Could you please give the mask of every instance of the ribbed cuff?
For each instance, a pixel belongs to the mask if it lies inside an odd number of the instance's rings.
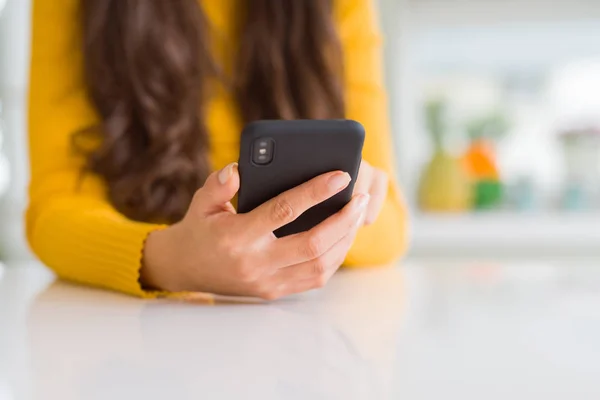
[[[135,222],[127,219],[103,203],[79,199],[63,198],[48,204],[35,220],[30,222],[30,238],[33,249],[43,262],[55,271],[60,277],[73,281],[110,289],[145,298],[153,298],[171,293],[143,290],[139,280],[143,249],[146,238],[153,231],[165,226]]]

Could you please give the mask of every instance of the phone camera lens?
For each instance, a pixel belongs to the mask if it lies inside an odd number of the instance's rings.
[[[255,141],[252,152],[252,159],[254,163],[260,165],[264,165],[268,164],[273,160],[275,147],[273,139],[269,138],[262,138]]]

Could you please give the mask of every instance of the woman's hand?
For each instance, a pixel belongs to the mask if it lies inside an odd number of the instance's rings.
[[[184,219],[171,227],[151,233],[146,242],[140,280],[146,286],[167,291],[198,291],[218,294],[251,296],[273,299],[323,286],[343,262],[359,228],[363,225],[369,198],[368,194],[356,194],[345,208],[309,231],[277,239],[272,232],[294,220],[308,209],[343,190],[350,182],[349,174],[341,172],[327,173],[280,195],[247,214],[237,214],[230,202],[239,188],[239,176],[236,164],[231,164],[208,178],[203,188],[198,190]]]
[[[357,181],[354,188],[354,194],[367,194],[371,196],[367,208],[364,222],[366,226],[375,222],[384,204],[387,194],[389,183],[389,179],[387,173],[380,169],[374,167],[364,160],[362,161]]]

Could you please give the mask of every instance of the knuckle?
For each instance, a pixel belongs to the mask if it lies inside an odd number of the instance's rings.
[[[202,204],[205,194],[202,188],[199,188],[194,194],[191,201],[187,211],[186,216],[191,216],[195,218],[203,216],[203,209]]]
[[[221,224],[217,224],[213,221],[211,221],[209,227],[210,231],[220,238],[216,246],[217,252],[226,254],[227,256],[236,260],[237,261],[243,261],[243,258],[241,256],[243,252],[238,247],[237,240],[228,232],[223,232],[224,228]]]
[[[266,293],[263,297],[264,300],[271,301],[279,300],[280,296],[277,292],[271,291],[270,292],[266,292]]]
[[[312,235],[308,235],[307,241],[306,241],[304,253],[310,259],[318,258],[322,255],[323,251],[323,240],[319,235],[315,234],[310,234]]]
[[[267,301],[271,301],[276,300],[281,297],[277,290],[271,289],[264,289],[258,291],[258,297],[262,299]]]
[[[279,223],[291,222],[295,217],[295,213],[293,208],[289,201],[284,198],[276,198],[273,203],[272,210],[272,216],[275,221]]]
[[[321,288],[325,287],[328,281],[328,277],[324,274],[321,274],[315,278],[314,285],[315,288]]]
[[[261,297],[268,289],[264,284],[262,281],[258,280],[251,282],[249,282],[247,287],[248,291],[257,297],[261,298]]]
[[[257,272],[253,265],[247,261],[243,259],[238,259],[236,263],[236,273],[240,281],[247,283],[251,283],[256,281],[257,277]]]
[[[316,203],[320,201],[322,199],[323,195],[323,191],[321,187],[318,187],[320,186],[316,184],[312,184],[308,186],[308,188],[307,193],[309,201],[312,203]]]
[[[323,275],[324,275],[328,268],[328,264],[327,260],[323,257],[318,257],[312,264],[312,271],[313,275],[319,277]]]

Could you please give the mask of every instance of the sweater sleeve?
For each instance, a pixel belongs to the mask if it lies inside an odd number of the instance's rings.
[[[407,213],[396,183],[392,141],[387,110],[387,101],[384,84],[382,45],[382,38],[378,25],[374,2],[370,0],[338,0],[336,4],[336,13],[344,56],[347,117],[361,122],[367,131],[362,157],[372,165],[387,172],[390,178],[388,195],[380,215],[374,224],[361,228],[345,262],[346,266],[363,266],[385,264],[395,261],[407,250]]]
[[[106,199],[104,182],[97,177],[81,172],[85,160],[71,149],[71,138],[74,133],[98,123],[98,118],[86,96],[84,87],[78,13],[80,0],[34,0],[32,20],[33,29],[32,38],[29,101],[29,133],[31,178],[29,190],[29,203],[26,219],[28,240],[32,249],[41,260],[62,278],[143,297],[153,297],[159,293],[143,290],[138,280],[144,242],[150,231],[161,228],[156,225],[133,222],[117,212]]]

